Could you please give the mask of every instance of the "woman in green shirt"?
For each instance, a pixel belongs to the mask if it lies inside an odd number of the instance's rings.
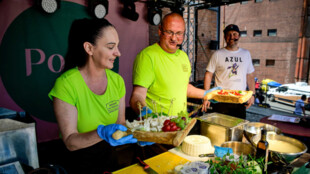
[[[115,59],[121,55],[118,48],[119,40],[117,32],[113,25],[104,19],[81,19],[73,22],[69,36],[69,45],[64,72],[60,77],[58,77],[52,90],[50,91],[49,96],[53,101],[54,110],[62,137],[63,142],[69,151],[73,151],[71,161],[75,166],[76,172],[81,173],[101,173],[111,168],[113,160],[109,159],[111,155],[111,146],[116,146],[131,143],[135,143],[138,141],[130,135],[117,140],[113,139],[111,135],[117,130],[126,131],[125,122],[125,86],[123,78],[118,74],[110,70],[113,66]]]

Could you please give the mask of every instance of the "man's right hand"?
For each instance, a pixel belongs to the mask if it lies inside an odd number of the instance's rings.
[[[223,88],[219,87],[216,87],[212,88],[208,90],[207,89],[204,93],[204,100],[203,98],[204,101],[203,102],[202,111],[205,112],[208,110],[206,109],[210,107],[210,101],[207,101],[210,99],[207,98],[207,94],[215,90],[220,90]]]
[[[135,114],[140,114],[140,107],[142,106],[146,106],[146,101],[145,103],[147,91],[148,89],[144,87],[140,86],[136,86],[136,84],[133,89],[132,95],[130,99],[130,105],[132,109],[137,113]],[[140,103],[140,105],[137,104]]]
[[[204,94],[204,99],[207,99],[207,94],[215,90],[220,90],[223,88],[221,87],[217,86],[219,87],[215,87],[205,91]]]
[[[152,110],[146,106],[144,106],[141,111],[141,115],[142,117],[146,115],[147,114],[151,114],[152,112]]]
[[[207,100],[203,100],[203,103],[201,111],[206,112],[207,112],[207,108],[211,107],[210,106],[210,104],[211,102]]]

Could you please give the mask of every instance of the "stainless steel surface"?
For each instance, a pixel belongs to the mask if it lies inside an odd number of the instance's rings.
[[[244,125],[244,132],[243,132],[246,139],[246,140],[254,146],[255,146],[253,140],[252,142],[252,137],[256,135],[259,135],[260,138],[261,128],[262,128],[266,129],[268,133],[269,132],[275,132],[277,134],[281,134],[281,130],[278,128],[272,125],[258,122],[251,122]]]
[[[297,153],[285,153],[278,151],[269,149],[270,154],[269,155],[272,161],[276,163],[280,163],[279,162],[284,164],[287,165],[292,162],[293,162],[293,160],[299,157],[306,152],[307,152],[307,147],[305,144],[298,140],[287,136],[281,135],[279,135],[273,132],[268,132],[267,135],[267,142],[273,140],[277,140],[286,142],[291,144],[292,145],[301,149],[301,151]],[[252,137],[252,141],[253,141],[256,146],[259,139],[260,139],[260,135],[257,135]]]
[[[243,131],[245,123],[249,123],[249,121],[242,119],[222,114],[218,113],[211,113],[209,114],[205,114],[197,119],[200,120],[200,127],[201,135],[207,136],[210,140],[212,145],[222,146],[220,145],[223,143],[229,141],[241,141],[243,136]]]
[[[267,132],[275,132],[277,134],[281,134],[281,130],[278,128],[272,125],[264,123],[258,122],[249,122],[251,123],[247,123],[244,127],[244,131],[245,130],[249,137],[250,138],[252,138],[254,135],[259,134],[260,134],[261,130],[261,128],[263,128],[267,130]]]
[[[243,136],[245,137],[245,141],[241,141],[244,142],[246,142],[250,143],[253,148],[255,148],[256,147],[254,143],[248,135],[244,129],[243,131]]]
[[[253,158],[255,150],[254,147],[253,147],[249,144],[236,141],[228,141],[230,142],[225,142],[220,146],[223,147],[227,147],[232,148],[234,154],[236,154],[240,156],[241,155],[251,155]]]

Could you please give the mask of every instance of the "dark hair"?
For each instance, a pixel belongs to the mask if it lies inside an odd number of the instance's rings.
[[[87,54],[84,49],[83,44],[85,42],[89,42],[95,45],[95,41],[100,37],[101,37],[103,29],[107,28],[108,27],[114,27],[108,20],[104,19],[91,19],[83,18],[85,19],[80,19],[73,21],[73,22],[70,29],[68,40],[68,50],[66,55],[65,62],[64,72],[68,70],[77,66],[82,67],[86,64],[87,60]]]
[[[302,100],[306,100],[307,99],[306,95],[302,95],[301,98]]]

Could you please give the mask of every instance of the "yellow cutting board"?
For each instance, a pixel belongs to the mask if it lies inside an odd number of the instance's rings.
[[[146,163],[159,174],[169,174],[173,173],[175,167],[179,165],[184,164],[187,162],[189,162],[189,160],[183,158],[173,153],[169,152],[164,152],[164,153],[148,159],[144,161]],[[143,174],[147,173],[143,170],[143,167],[137,164],[133,164],[135,165],[132,165],[114,172],[112,173],[115,174]]]

